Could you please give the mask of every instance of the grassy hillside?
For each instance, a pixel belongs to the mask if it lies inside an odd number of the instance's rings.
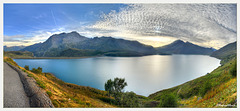
[[[221,63],[222,65],[229,61],[230,59],[236,56],[237,52],[237,44],[238,43],[235,42],[231,43],[223,47],[216,51],[211,54],[212,57],[215,57],[222,60]]]
[[[221,66],[209,73],[203,76],[190,81],[175,87],[163,90],[150,95],[149,98],[159,101],[163,99],[164,95],[168,94],[172,94],[173,95],[177,98],[178,106],[181,107],[237,107],[237,102],[236,104],[237,96],[237,69],[236,42],[229,44],[218,50],[214,52],[211,56],[221,59]]]
[[[236,71],[236,56],[222,66],[220,66],[216,69],[210,73],[206,75],[180,85],[175,87],[163,90],[150,95],[149,98],[156,100],[161,100],[163,95],[171,93],[175,95],[178,99],[179,107],[225,107],[227,106],[221,106],[216,104],[226,105],[229,104],[235,104],[237,89],[237,85],[236,76],[234,70]]]
[[[79,86],[74,84],[66,83],[61,80],[60,80],[53,75],[49,73],[41,73],[37,74],[27,70],[24,68],[17,65],[11,58],[5,57],[4,58],[4,62],[7,62],[18,67],[28,74],[29,77],[33,77],[37,82],[37,83],[42,89],[46,91],[55,107],[117,107],[115,106],[102,101],[102,99],[112,99],[112,97],[108,97],[106,91],[99,90],[94,88],[83,86]]]
[[[121,98],[125,98],[123,102],[125,103],[117,103],[116,100],[105,91],[100,90],[93,88],[85,86],[81,86],[69,83],[67,83],[55,77],[53,74],[49,73],[43,73],[40,71],[35,71],[39,69],[32,70],[18,66],[19,65],[10,58],[5,56],[4,58],[4,62],[7,62],[17,67],[28,74],[29,77],[33,77],[41,88],[46,91],[46,92],[49,96],[52,102],[55,107],[66,107],[70,108],[79,107],[102,107],[106,108],[113,107],[153,107],[157,106],[154,103],[155,101],[143,96],[137,95],[135,93],[131,92],[125,92]]]
[[[234,43],[231,43],[216,51],[211,54],[211,56],[221,59],[223,59],[227,57],[232,55],[236,55],[237,46],[236,42],[232,42]]]
[[[134,94],[136,93],[128,92],[123,94],[122,99],[126,98],[122,103],[118,103],[113,97],[108,95],[106,91],[99,90],[94,88],[83,86],[79,86],[74,84],[66,83],[58,79],[50,73],[33,73],[33,71],[29,71],[19,66],[10,58],[5,56],[13,54],[11,53],[5,54],[4,61],[13,64],[21,69],[36,80],[38,85],[49,94],[50,98],[52,101],[55,107],[237,107],[237,102],[236,104],[237,96],[237,59],[235,51],[230,51],[233,53],[222,53],[221,57],[222,61],[221,60],[222,65],[217,68],[210,73],[172,88],[166,89],[152,94],[148,97],[141,96]],[[228,50],[234,50],[236,49],[232,48]]]
[[[26,58],[33,57],[33,53],[32,52],[24,51],[5,51],[4,53],[4,57],[5,56],[12,58]]]

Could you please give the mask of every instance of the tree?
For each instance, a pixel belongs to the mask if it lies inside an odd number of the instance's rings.
[[[26,64],[24,68],[27,70],[29,70],[29,66],[27,65]]]
[[[105,82],[105,91],[108,91],[108,95],[111,96],[109,95],[113,93],[113,82],[110,78],[107,82],[106,84]]]
[[[113,94],[114,97],[117,102],[120,103],[122,93],[125,86],[127,86],[127,83],[126,83],[124,78],[114,78],[114,80],[113,82],[110,78],[105,84],[105,90],[108,91],[110,97],[111,94]]]
[[[123,90],[126,85],[127,87],[127,83],[125,82],[125,78],[121,79],[122,78],[114,78],[114,82],[113,83],[115,92],[122,93],[120,92],[124,92],[121,90]]]

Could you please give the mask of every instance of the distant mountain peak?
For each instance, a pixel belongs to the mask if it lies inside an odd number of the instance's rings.
[[[214,50],[210,48],[207,48],[200,46],[197,45],[187,41],[185,42],[181,40],[177,40],[171,43],[172,44],[167,45],[157,48],[158,52],[159,53],[174,54],[199,54],[210,55]]]
[[[71,31],[73,32],[65,33],[55,34],[51,36],[44,42],[40,44],[37,44],[29,46],[23,49],[23,50],[27,50],[32,52],[37,56],[53,57],[58,55],[63,51],[67,49],[72,48],[87,50],[94,50],[106,52],[116,50],[124,52],[133,52],[140,53],[145,55],[154,54],[155,50],[152,46],[148,46],[140,43],[136,41],[132,41],[128,40],[114,38],[109,36],[110,37],[100,37],[88,38],[84,36],[82,36],[78,33],[75,31]]]
[[[75,33],[80,34],[76,31],[72,31],[72,32],[69,33]]]
[[[174,43],[179,43],[179,42],[183,43],[185,42],[179,39],[173,42]]]
[[[27,46],[20,45],[22,46],[6,46],[5,44],[4,49],[4,51],[18,51],[26,47]]]

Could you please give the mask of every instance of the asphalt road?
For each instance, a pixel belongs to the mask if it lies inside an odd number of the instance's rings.
[[[17,72],[10,67],[10,66],[5,63],[4,64],[4,108],[19,108],[30,107],[29,100],[29,99],[26,94],[24,90],[23,85]]]

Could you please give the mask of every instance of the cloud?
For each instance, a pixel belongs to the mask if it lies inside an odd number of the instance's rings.
[[[230,42],[236,41],[237,23],[236,10],[236,4],[131,4],[127,7],[123,8],[118,12],[114,10],[107,14],[101,14],[101,20],[97,21],[95,24],[87,26],[86,30],[91,31],[95,33],[95,35],[116,36],[132,39],[134,38],[138,40],[138,39],[154,37],[159,38],[172,38],[172,40],[180,39],[209,47],[219,48],[226,44]],[[130,35],[132,36],[125,36]]]
[[[46,41],[50,36],[54,34],[58,34],[64,32],[66,32],[65,28],[61,27],[59,28],[46,31],[48,30],[41,30],[33,31],[33,32],[28,34],[27,36],[25,35],[18,35],[10,36],[4,35],[4,45],[9,46],[19,46],[23,45],[26,46],[33,45],[33,44]]]
[[[9,36],[5,35],[4,37],[4,41],[12,42],[16,42],[20,41],[26,37],[23,35],[19,35]]]
[[[25,35],[4,36],[4,44],[14,45],[31,45],[35,43],[42,42],[48,39],[51,35],[66,32],[76,31],[83,35],[87,37],[104,36],[110,36],[118,38],[122,38],[130,40],[136,40],[143,43],[150,45],[156,46],[160,46],[165,45],[174,41],[178,39],[191,42],[203,46],[210,47],[219,48],[231,42],[236,41],[237,35],[237,9],[236,4],[128,4],[128,6],[122,8],[118,11],[113,10],[109,13],[104,13],[102,12],[97,14],[94,12],[90,12],[83,16],[87,18],[93,15],[100,19],[96,21],[92,22],[88,21],[78,21],[78,19],[72,16],[68,16],[68,14],[64,12],[60,12],[68,19],[69,23],[60,26],[56,23],[56,19],[52,10],[49,15],[44,14],[44,13],[34,17],[36,20],[36,22],[48,24],[48,28],[44,28],[36,26],[26,25],[30,27],[35,30]],[[42,18],[49,16],[54,20],[50,22],[42,20]],[[54,27],[49,27],[49,24],[52,24],[53,21]]]

